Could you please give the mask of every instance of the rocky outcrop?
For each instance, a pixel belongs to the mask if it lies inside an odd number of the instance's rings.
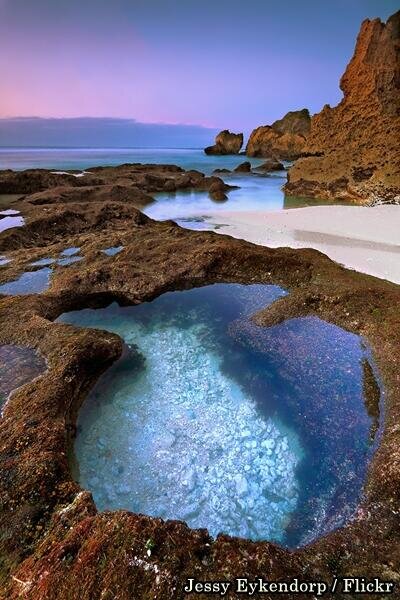
[[[44,257],[54,257],[71,245],[81,248],[83,260],[66,267],[53,265],[50,289],[40,295],[0,296],[0,345],[19,345],[35,349],[49,366],[42,375],[15,391],[3,408],[0,425],[0,600],[126,600],[151,598],[155,600],[183,600],[189,596],[183,591],[189,577],[202,581],[233,581],[237,576],[290,582],[294,577],[331,584],[333,576],[350,577],[360,573],[398,582],[398,506],[400,502],[400,410],[398,376],[400,367],[399,286],[345,269],[316,250],[265,247],[210,232],[186,230],[169,221],[153,222],[126,201],[95,200],[58,201],[42,205],[19,199],[15,205],[23,214],[27,225],[19,228],[19,242],[11,230],[0,233],[0,248],[13,260],[0,270],[0,282],[8,281],[31,267],[31,262]],[[385,386],[384,403],[385,423],[367,473],[366,483],[357,512],[339,527],[304,547],[288,550],[267,541],[254,542],[221,534],[213,540],[205,529],[191,530],[185,523],[121,511],[98,512],[91,496],[73,478],[70,465],[78,409],[95,381],[123,353],[123,341],[114,333],[53,322],[60,313],[85,307],[98,307],[116,301],[129,306],[148,301],[167,291],[222,282],[281,284],[289,293],[253,317],[258,326],[271,327],[288,319],[315,315],[363,337],[369,343]],[[109,246],[123,246],[123,251],[112,259],[102,251]],[[108,181],[130,171],[126,167],[108,172]],[[377,393],[372,386],[367,403],[370,407]],[[155,175],[155,169],[142,167],[142,174]],[[338,591],[337,599],[349,596]],[[293,600],[298,593],[284,595]],[[186,174],[177,169],[176,178]]]
[[[130,203],[134,206],[141,208],[154,200],[149,194],[160,192],[173,192],[184,189],[195,189],[201,191],[207,191],[211,194],[217,190],[219,197],[234,186],[227,185],[217,176],[208,177],[196,170],[185,170],[174,165],[145,165],[133,163],[112,167],[96,167],[88,170],[83,173],[75,173],[69,172],[57,174],[47,170],[5,171],[0,171],[0,194],[25,194],[25,200],[30,204],[43,205],[109,201],[124,202]]]
[[[263,172],[267,172],[284,170],[285,168],[283,164],[279,161],[275,159],[271,158],[273,159],[269,159],[260,165],[254,168],[254,170]]]
[[[72,186],[93,185],[99,183],[98,179],[90,175],[85,175],[85,177],[78,177],[70,172],[60,173],[56,173],[43,169],[30,169],[22,171],[15,171],[9,170],[0,171],[0,194],[27,194],[44,191],[54,187],[63,186]]]
[[[205,148],[204,152],[209,155],[220,155],[237,154],[239,153],[243,143],[243,133],[237,133],[239,134],[232,133],[228,130],[223,130],[216,136],[214,145]]]
[[[92,203],[97,202],[111,201],[132,203],[135,207],[143,207],[153,202],[153,198],[136,187],[131,185],[109,184],[95,186],[81,186],[77,187],[61,186],[49,189],[45,191],[32,194],[26,197],[27,202],[33,205],[65,204],[80,202],[88,202]]]
[[[234,172],[237,173],[247,173],[251,172],[251,163],[248,161],[246,161],[241,163],[234,168]]]
[[[310,115],[307,109],[289,112],[281,119],[276,121],[271,125],[260,126],[251,133],[246,149],[247,156],[274,158],[290,160],[296,159],[303,154],[307,136],[310,130]]]
[[[379,19],[365,20],[362,24],[353,56],[340,82],[344,96],[339,105],[334,108],[326,105],[321,112],[312,118],[311,129],[305,150],[308,156],[299,160],[291,169],[285,191],[289,195],[299,195],[333,199],[347,199],[359,202],[366,202],[380,198],[393,201],[400,192],[400,10],[384,23]]]

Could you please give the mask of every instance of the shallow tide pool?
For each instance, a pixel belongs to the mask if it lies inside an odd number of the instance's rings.
[[[364,376],[371,371],[368,353],[360,338],[316,318],[291,319],[273,328],[258,327],[248,317],[286,293],[276,286],[219,284],[187,291],[165,293],[154,301],[131,307],[110,306],[103,309],[89,309],[63,314],[58,321],[113,331],[126,341],[126,353],[98,381],[80,411],[75,449],[75,476],[92,493],[99,509],[124,509],[160,517],[185,520],[191,527],[206,527],[214,536],[221,532],[256,540],[271,539],[291,548],[301,545],[346,522],[356,510],[373,447],[374,415],[367,414]]]
[[[27,347],[12,345],[4,345],[0,347],[0,407],[2,406],[9,395],[12,391],[36,378],[46,370],[46,362],[35,350]]]
[[[50,283],[50,277],[52,272],[51,268],[46,267],[33,271],[28,271],[23,273],[16,279],[0,285],[0,294],[9,295],[24,295],[40,293],[46,291]]]

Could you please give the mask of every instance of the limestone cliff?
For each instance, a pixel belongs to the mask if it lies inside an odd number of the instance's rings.
[[[289,112],[281,119],[276,121],[271,125],[266,125],[258,127],[251,133],[246,149],[246,155],[251,156],[263,157],[272,158],[270,157],[292,160],[297,158],[303,154],[307,136],[310,129],[310,115],[307,109]]]
[[[223,130],[216,136],[214,145],[205,148],[204,151],[206,154],[221,155],[234,154],[238,154],[242,146],[243,142],[243,133],[237,133],[239,134],[232,133],[228,130]]]
[[[384,23],[379,19],[363,21],[358,37],[354,54],[340,82],[344,96],[338,107],[332,108],[327,105],[311,121],[311,129],[305,149],[307,157],[299,159],[290,170],[285,192],[289,195],[299,195],[335,199],[351,199],[360,203],[381,198],[392,202],[400,193],[400,10]]]

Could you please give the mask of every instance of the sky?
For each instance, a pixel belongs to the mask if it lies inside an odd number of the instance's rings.
[[[325,103],[336,104],[342,97],[337,83],[353,52],[356,36],[363,18],[380,17],[384,20],[398,9],[398,0],[336,0],[330,3],[319,0],[287,0],[283,3],[269,0],[106,0],[0,0],[0,117],[100,117],[129,119],[141,123],[153,123],[190,125],[247,132],[261,124],[270,123],[290,110],[308,107],[312,113],[319,111]]]

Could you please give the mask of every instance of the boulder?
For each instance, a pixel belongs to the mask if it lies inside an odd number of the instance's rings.
[[[280,171],[285,169],[284,164],[279,161],[276,159],[269,159],[263,163],[255,168],[255,170],[260,171],[267,172],[276,171]]]
[[[251,164],[249,161],[245,161],[245,162],[239,164],[234,170],[235,173],[247,173],[251,172]]]
[[[258,127],[251,133],[246,149],[247,156],[268,157],[274,157],[289,160],[294,160],[302,156],[306,142],[310,129],[310,115],[308,109],[304,109],[297,111],[289,112],[281,119],[276,121],[271,125],[266,125]]]
[[[220,202],[226,201],[228,198],[228,197],[223,190],[217,190],[213,191],[210,191],[209,194],[211,198],[215,201]]]
[[[205,148],[204,152],[209,155],[219,155],[238,154],[243,144],[243,133],[237,133],[239,134],[232,133],[228,130],[223,130],[216,136],[214,145]]]

